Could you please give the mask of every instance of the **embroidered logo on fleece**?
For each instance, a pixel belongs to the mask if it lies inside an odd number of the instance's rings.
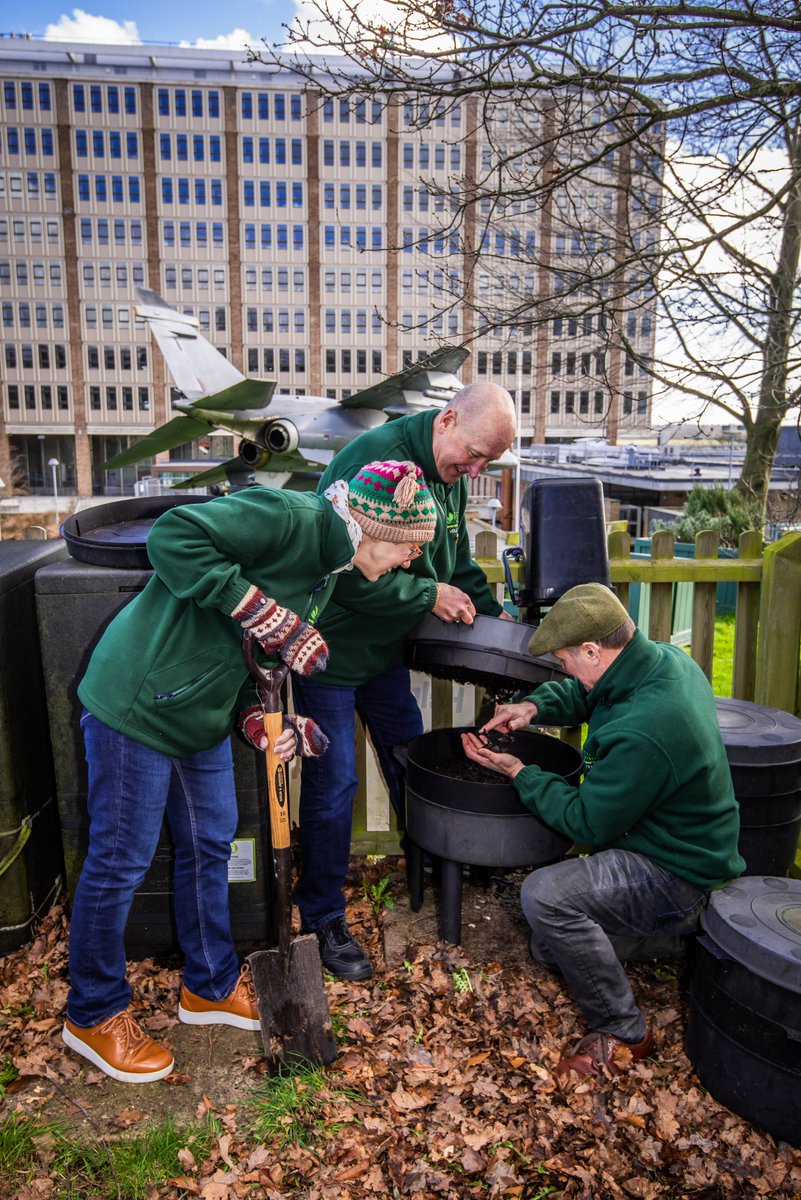
[[[449,535],[453,537],[458,541],[458,517],[456,513],[449,510],[447,513],[447,530]]]
[[[595,764],[596,760],[595,756],[583,752],[584,768],[584,772],[585,774],[589,772]]]

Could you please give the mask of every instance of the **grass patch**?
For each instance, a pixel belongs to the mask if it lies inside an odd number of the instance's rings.
[[[714,647],[711,684],[715,695],[723,697],[731,697],[733,676],[735,625],[735,615],[731,613],[717,617],[715,623]]]
[[[188,1148],[198,1162],[207,1156],[217,1135],[216,1123],[209,1119],[205,1125],[180,1129],[169,1119],[138,1137],[106,1142],[85,1142],[67,1135],[61,1126],[17,1113],[10,1113],[0,1124],[0,1178],[17,1189],[37,1178],[49,1179],[54,1185],[50,1195],[53,1200],[117,1200],[121,1195],[127,1200],[144,1200],[150,1190],[185,1172],[177,1154]]]
[[[715,623],[711,686],[716,696],[730,698],[732,693],[735,631],[735,614],[727,614],[717,617]],[[682,646],[686,653],[690,654],[690,646]]]
[[[310,1063],[303,1064],[282,1067],[280,1073],[259,1085],[243,1103],[249,1114],[247,1124],[250,1131],[263,1143],[276,1141],[278,1150],[292,1143],[307,1147],[322,1134],[329,1135],[358,1119],[349,1108],[351,1103],[363,1101],[364,1097],[352,1089],[332,1088],[324,1068]],[[338,1121],[335,1109],[340,1106],[346,1109]]]

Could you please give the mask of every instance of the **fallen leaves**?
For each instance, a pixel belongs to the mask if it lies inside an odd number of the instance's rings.
[[[504,967],[496,949],[489,961],[469,961],[459,948],[440,943],[409,948],[406,964],[382,970],[381,929],[359,886],[354,888],[349,914],[377,967],[374,979],[353,985],[329,980],[326,987],[342,1050],[326,1073],[321,1112],[293,1143],[255,1142],[238,1105],[220,1105],[203,1075],[203,1052],[164,1082],[176,1089],[194,1081],[209,1089],[197,1103],[196,1119],[214,1118],[215,1133],[202,1163],[186,1145],[178,1154],[172,1177],[151,1188],[148,1200],[173,1200],[179,1194],[198,1200],[367,1200],[395,1196],[418,1200],[485,1197],[526,1200],[553,1195],[555,1200],[703,1200],[797,1200],[801,1193],[801,1151],[778,1143],[721,1106],[698,1086],[683,1051],[684,998],[676,978],[643,965],[631,969],[634,988],[659,1033],[659,1055],[613,1079],[581,1080],[557,1089],[552,1071],[562,1045],[583,1033],[579,1016],[559,982],[534,965]],[[9,1111],[44,1112],[54,1089],[106,1078],[64,1050],[58,1035],[66,996],[66,918],[54,908],[32,944],[0,961],[0,1062],[13,1061],[21,1077],[7,1087],[0,1117]],[[179,975],[147,960],[132,965],[138,1016],[152,1033],[170,1033]],[[121,1105],[104,1136],[132,1138],[148,1125],[148,1090],[132,1105]],[[42,1144],[39,1176],[19,1181],[18,1200],[51,1200],[54,1184],[47,1171],[49,1148]],[[244,1092],[264,1062],[242,1055],[230,1061]],[[471,988],[459,992],[454,981],[470,978]]]

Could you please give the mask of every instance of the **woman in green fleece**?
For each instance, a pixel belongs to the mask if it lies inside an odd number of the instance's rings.
[[[230,931],[227,868],[237,815],[229,734],[237,717],[244,737],[262,749],[266,735],[242,654],[243,631],[250,630],[269,659],[281,658],[298,676],[325,669],[329,649],[313,622],[328,600],[338,573],[353,567],[370,582],[398,567],[407,567],[434,532],[437,515],[420,469],[410,462],[370,462],[349,483],[337,482],[321,496],[254,487],[201,505],[178,506],[156,521],[147,542],[154,574],[143,591],[113,619],[95,650],[79,689],[89,777],[90,843],[73,904],[70,943],[71,987],[62,1037],[68,1045],[118,1081],[143,1082],[162,1078],[174,1068],[172,1054],[142,1032],[129,1011],[131,992],[126,977],[124,931],[133,896],[151,863],[165,814],[175,843],[175,918],[185,965],[178,1015],[184,1022],[258,1029],[258,1012],[247,966],[240,971]],[[312,719],[289,716],[274,748],[282,758],[323,753],[329,743]]]
[[[531,655],[554,653],[570,680],[544,684],[522,703],[500,706],[479,736],[462,735],[468,757],[509,777],[524,804],[549,825],[596,852],[532,872],[523,885],[521,903],[532,930],[531,947],[536,960],[561,972],[592,1032],[564,1051],[556,1073],[596,1075],[602,1066],[614,1072],[652,1052],[654,1043],[619,960],[629,957],[651,958],[678,948],[695,927],[709,892],[742,873],[745,865],[738,851],[739,815],[711,688],[699,667],[677,646],[652,642],[636,630],[624,607],[607,587],[593,582],[570,589],[550,610],[528,644]],[[584,781],[577,786],[536,766],[525,766],[513,755],[492,752],[483,735],[493,730],[510,732],[536,720],[536,724],[589,727],[584,747]]]

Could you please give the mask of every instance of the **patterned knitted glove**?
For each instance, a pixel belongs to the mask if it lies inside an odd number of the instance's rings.
[[[263,720],[263,711],[260,705],[253,705],[239,712],[237,719],[237,724],[240,731],[247,742],[257,750],[267,750],[267,740]]]
[[[284,716],[284,728],[290,727],[295,731],[297,746],[297,753],[304,757],[317,757],[325,753],[329,745],[329,738],[312,718],[295,715]]]
[[[302,621],[296,613],[277,604],[275,600],[266,596],[258,589],[252,586],[230,615],[247,630],[251,630],[264,650],[269,653],[277,653],[291,669],[302,675],[310,675],[326,668],[329,656],[328,647],[321,635],[310,625]]]
[[[283,715],[283,729],[291,728],[295,735],[297,753],[304,757],[315,757],[324,753],[328,747],[329,740],[316,723],[310,718]],[[261,706],[253,705],[243,710],[238,716],[237,723],[246,741],[258,750],[266,750],[266,736],[263,723],[263,712]]]

